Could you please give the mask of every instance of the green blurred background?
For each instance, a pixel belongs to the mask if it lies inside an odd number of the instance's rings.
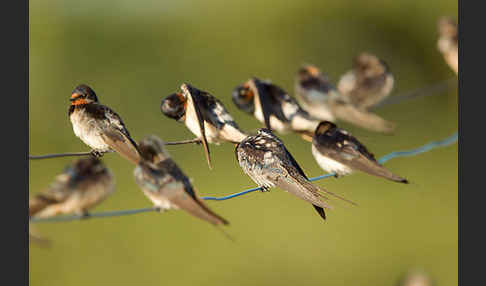
[[[190,139],[194,136],[181,124],[163,116],[159,110],[160,99],[177,90],[182,82],[188,82],[219,97],[244,130],[252,131],[261,126],[257,121],[236,109],[230,99],[232,89],[253,75],[271,79],[292,94],[295,71],[304,63],[312,63],[323,69],[334,82],[351,66],[351,58],[362,51],[372,52],[386,60],[394,72],[396,83],[393,95],[455,77],[436,48],[436,20],[443,15],[457,16],[457,1],[432,0],[318,1],[92,1],[30,0],[30,78],[29,115],[30,154],[39,154],[90,150],[73,133],[67,114],[70,93],[77,84],[86,83],[96,91],[100,100],[121,115],[136,141],[149,134],[156,134],[166,140]],[[208,202],[209,206],[232,223],[226,230],[237,240],[232,243],[210,225],[179,211],[160,214],[152,213],[77,222],[36,224],[37,230],[54,241],[50,250],[30,244],[30,285],[393,285],[409,269],[423,269],[440,285],[457,285],[458,267],[457,144],[414,157],[394,159],[385,165],[393,171],[408,178],[413,184],[401,185],[359,173],[340,179],[321,180],[316,184],[358,202],[358,207],[337,203],[324,223],[310,205],[278,189],[265,194],[255,193],[223,202]],[[392,151],[408,149],[448,136],[457,130],[457,90],[454,85],[449,92],[378,109],[376,113],[399,124],[394,136],[381,135],[341,124],[359,138],[379,157]],[[182,168],[193,180],[201,195],[221,195],[236,192],[255,185],[238,166],[231,143],[212,147],[214,170],[209,171],[200,146],[168,146],[169,151]],[[103,159],[116,175],[117,191],[94,211],[138,208],[152,206],[133,181],[133,165],[115,154],[108,154]],[[30,161],[29,183],[31,196],[45,188],[74,158]],[[293,134],[280,136],[310,177],[322,174],[310,151],[310,145]]]

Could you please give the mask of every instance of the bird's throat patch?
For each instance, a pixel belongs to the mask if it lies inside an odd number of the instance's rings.
[[[77,99],[72,102],[71,105],[75,105],[74,106],[86,104],[88,103],[86,99],[82,98],[78,99]]]

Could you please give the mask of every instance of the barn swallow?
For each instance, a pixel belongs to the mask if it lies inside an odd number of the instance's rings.
[[[380,102],[390,95],[394,85],[394,78],[388,66],[385,62],[374,55],[367,53],[362,53],[353,59],[353,69],[345,73],[340,79],[338,85],[338,89],[341,94],[346,97],[357,107],[365,110]]]
[[[184,123],[188,129],[200,139],[203,144],[207,160],[210,167],[211,165],[209,148],[207,143],[213,143],[217,144],[224,142],[238,143],[247,136],[238,126],[232,117],[227,111],[222,102],[207,92],[198,89],[184,82],[181,86],[182,92],[172,94],[162,100],[161,105],[161,112],[168,117]]]
[[[143,159],[137,166],[134,171],[135,180],[144,193],[154,204],[159,211],[163,211],[171,209],[183,209],[192,215],[208,222],[214,225],[228,224],[228,221],[211,211],[197,195],[196,192],[189,179],[170,157],[164,147],[164,142],[157,137],[152,135],[139,142],[139,148]]]
[[[341,100],[341,96],[334,85],[330,81],[318,68],[312,65],[305,65],[298,70],[295,82],[295,94],[297,99],[305,111],[306,111],[313,117],[320,120],[335,121],[335,118],[330,107],[331,103],[337,100]]]
[[[313,139],[312,146],[312,153],[320,167],[329,173],[335,173],[336,176],[350,174],[355,170],[359,170],[372,175],[385,178],[397,182],[404,183],[408,183],[407,180],[392,173],[377,162],[373,154],[368,151],[366,147],[359,142],[356,138],[346,131],[337,127],[334,123],[327,121],[322,121],[316,129]]]
[[[325,220],[326,217],[324,209],[331,207],[321,199],[328,199],[321,193],[326,193],[347,201],[347,200],[336,195],[324,189],[321,189],[309,182],[307,177],[301,168],[286,148],[281,140],[273,134],[271,130],[264,128],[260,128],[255,136],[249,136],[238,144],[235,150],[236,157],[242,169],[263,191],[267,191],[271,188],[278,187],[312,204],[315,209],[321,217]]]
[[[439,18],[438,25],[439,37],[437,45],[439,50],[443,55],[446,62],[457,75],[458,71],[458,34],[457,25],[455,21],[451,18],[445,17]]]
[[[71,103],[68,114],[72,123],[74,134],[78,137],[93,150],[93,155],[99,157],[105,152],[111,151],[115,151],[128,160],[136,164],[140,161],[140,156],[136,144],[131,137],[120,116],[108,107],[99,103],[95,92],[87,85],[81,84],[74,89],[70,99]]]
[[[57,176],[52,184],[44,191],[29,200],[29,217],[46,218],[62,214],[69,214],[73,213],[85,216],[88,216],[88,210],[99,204],[109,196],[115,189],[114,178],[112,174],[99,159],[91,156],[86,158],[80,159],[65,169],[64,172]]]
[[[298,104],[296,100],[288,95],[283,89],[267,80],[261,80],[257,78],[252,78],[243,84],[236,87],[232,94],[232,100],[239,109],[254,116],[258,120],[265,125],[267,129],[275,130],[281,133],[285,133],[292,131],[300,134],[305,139],[310,140],[315,129],[320,121],[312,117]]]
[[[295,88],[297,98],[307,112],[313,117],[323,121],[330,121],[334,122],[336,118],[366,129],[373,131],[388,133],[392,131],[395,127],[394,123],[390,122],[371,112],[355,107],[349,98],[341,95],[336,88],[322,72],[316,67],[312,65],[306,65],[299,69],[297,73]]]

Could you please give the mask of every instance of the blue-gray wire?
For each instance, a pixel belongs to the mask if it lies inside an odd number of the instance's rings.
[[[93,213],[88,216],[78,215],[61,216],[49,218],[33,218],[29,221],[33,223],[38,222],[62,222],[76,220],[86,219],[90,218],[109,217],[128,215],[146,212],[151,212],[157,209],[153,207],[151,208],[147,208],[128,210]],[[398,151],[390,153],[380,158],[378,162],[382,164],[393,158],[413,156],[429,151],[436,148],[450,145],[458,141],[458,134],[457,132],[452,135],[442,140],[434,141],[414,149],[406,151]],[[221,201],[230,199],[253,192],[261,190],[260,186],[255,188],[249,189],[236,193],[221,197],[212,197],[210,196],[200,197],[204,200],[212,200]],[[334,176],[334,173],[331,173],[308,179],[310,181],[315,181]]]

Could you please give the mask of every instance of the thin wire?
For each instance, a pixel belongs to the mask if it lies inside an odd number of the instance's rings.
[[[102,212],[91,214],[88,216],[79,215],[61,216],[49,218],[32,218],[29,222],[63,222],[67,221],[87,219],[91,218],[108,217],[120,216],[155,211],[157,208],[142,208],[144,209],[139,209],[116,211]],[[444,147],[452,144],[458,141],[458,134],[457,132],[452,135],[442,140],[431,142],[420,147],[406,151],[399,151],[390,153],[382,157],[377,161],[380,163],[384,163],[393,158],[414,156],[431,150],[440,147]],[[230,199],[253,192],[261,190],[260,186],[251,189],[221,197],[212,197],[208,196],[200,198],[204,200],[212,200],[221,201]],[[315,177],[309,179],[311,182],[335,176],[334,172],[327,174]]]
[[[384,106],[396,104],[411,99],[422,97],[426,97],[436,95],[449,90],[452,86],[457,85],[457,77],[454,77],[447,80],[442,81],[431,85],[406,92],[394,96],[390,96],[381,102],[372,107],[371,106],[371,110],[375,110]]]
[[[75,153],[65,153],[55,154],[37,155],[29,155],[29,160],[43,159],[56,158],[61,157],[80,156],[92,155],[92,153],[90,152],[77,152]]]
[[[128,210],[116,211],[112,211],[102,212],[85,215],[79,215],[59,216],[47,218],[35,218],[30,219],[30,222],[63,222],[75,220],[83,220],[93,218],[109,217],[129,215],[147,212],[157,211],[157,208],[153,207],[151,208],[147,208]]]
[[[93,155],[93,153],[91,152],[74,152],[72,153],[62,153],[56,154],[36,155],[29,155],[29,160],[46,159],[52,158],[67,157],[82,156]],[[164,142],[165,145],[177,145],[195,143],[199,143],[201,139],[191,139],[189,140],[178,141],[170,142]],[[100,152],[102,154],[108,153],[112,153],[115,151],[111,150],[108,150],[110,151]]]
[[[458,134],[457,132],[452,135],[442,140],[429,143],[418,148],[412,150],[406,151],[399,151],[393,152],[384,156],[377,161],[381,164],[382,164],[391,159],[397,157],[403,157],[414,156],[431,150],[438,147],[446,146],[450,145],[454,143],[458,140]]]

